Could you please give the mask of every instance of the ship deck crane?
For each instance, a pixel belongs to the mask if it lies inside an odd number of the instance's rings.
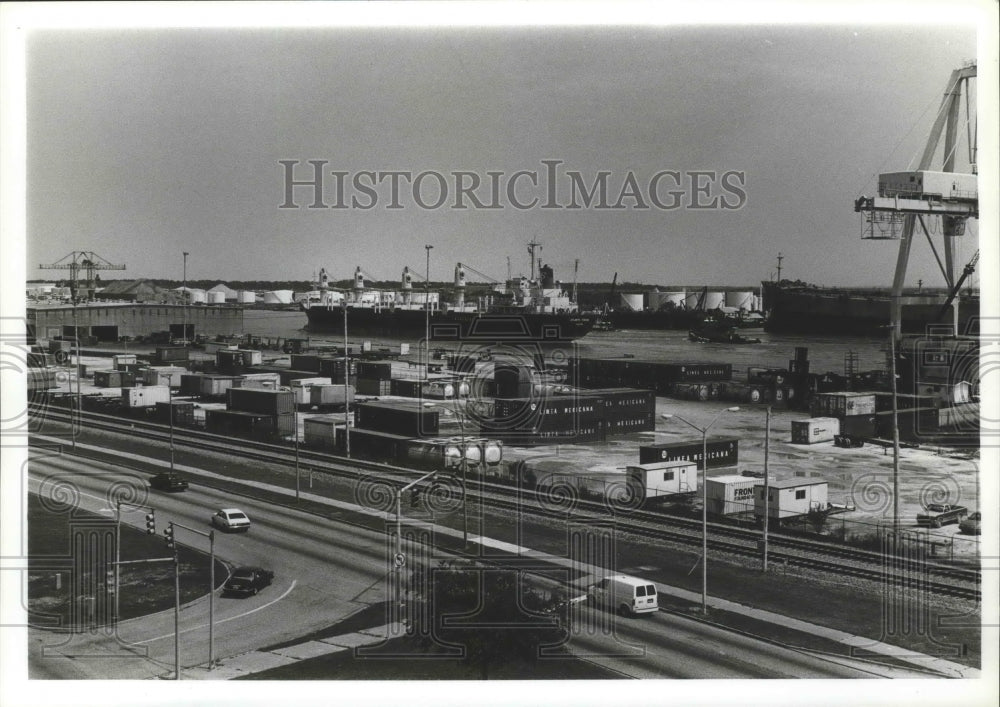
[[[72,299],[76,302],[81,270],[86,273],[86,297],[89,301],[94,299],[94,284],[96,271],[103,270],[125,270],[126,266],[122,264],[113,264],[92,251],[74,251],[54,263],[46,264],[40,264],[38,268],[45,269],[70,270],[70,284]]]

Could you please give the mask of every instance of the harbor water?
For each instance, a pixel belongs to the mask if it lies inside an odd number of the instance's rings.
[[[681,362],[715,362],[732,364],[735,378],[741,377],[748,367],[787,368],[789,360],[795,357],[795,347],[807,347],[811,371],[817,373],[830,372],[844,374],[847,357],[853,353],[856,357],[854,367],[857,371],[886,369],[887,339],[878,337],[781,334],[751,329],[742,331],[748,338],[759,338],[762,342],[755,344],[698,343],[690,341],[686,330],[636,330],[594,331],[565,347],[565,354],[592,357],[619,357],[628,354],[640,360]],[[305,330],[306,318],[302,312],[247,309],[244,314],[244,333],[267,338],[307,338],[316,345],[342,343],[342,338],[330,333],[316,335]],[[390,344],[402,341],[417,345],[417,340],[354,336],[348,331],[349,341],[370,340],[374,343]]]

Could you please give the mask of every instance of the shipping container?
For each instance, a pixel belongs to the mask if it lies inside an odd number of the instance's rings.
[[[179,388],[181,381],[181,376],[188,371],[184,368],[173,366],[152,366],[145,369],[143,373],[143,382],[147,385],[169,385],[170,387]]]
[[[312,354],[292,354],[290,357],[290,368],[295,370],[306,371],[316,373],[320,372],[320,356]]]
[[[249,349],[237,349],[243,356],[244,366],[257,366],[263,363],[262,351]]]
[[[897,393],[896,398],[896,405],[897,409],[909,409],[933,407],[939,407],[939,400],[937,396],[933,395],[918,395]],[[891,392],[875,392],[875,413],[892,411],[892,399],[893,397]]]
[[[138,381],[138,375],[136,371],[120,371],[121,377],[121,384],[123,387],[128,386],[135,386]]]
[[[358,395],[375,396],[384,396],[391,395],[391,381],[387,380],[358,378],[352,378]]]
[[[160,363],[168,363],[177,361],[181,361],[185,362],[189,360],[189,350],[185,347],[156,347],[155,352],[154,360]]]
[[[202,394],[202,379],[205,374],[197,373],[187,373],[181,375],[180,388],[180,393],[183,395],[198,396]]]
[[[115,370],[100,370],[94,372],[94,386],[101,388],[118,388],[122,387],[122,372]]]
[[[173,412],[173,423],[176,425],[187,426],[189,427],[194,425],[194,404],[186,401],[173,401],[172,405],[168,402],[157,402],[155,406],[155,419],[165,423],[170,423],[170,411],[172,406]]]
[[[814,396],[811,405],[815,417],[839,417],[859,415],[873,415],[876,411],[875,395],[871,393],[851,392],[834,392],[830,393],[820,393]]]
[[[125,364],[133,364],[137,363],[137,358],[135,354],[118,354],[112,356],[112,360],[113,368],[117,370],[122,370]]]
[[[722,516],[751,512],[754,510],[755,496],[754,489],[763,482],[759,479],[737,475],[724,475],[708,478],[705,482],[706,486],[705,491],[707,502],[706,508],[708,514]]]
[[[242,388],[254,388],[261,389],[276,390],[281,387],[281,381],[280,374],[275,372],[262,372],[258,373],[245,373],[241,375],[237,387]]]
[[[980,423],[980,408],[979,403],[968,403],[964,404],[940,408],[938,411],[938,428],[947,428],[960,426],[965,427],[978,427]]]
[[[335,384],[320,384],[311,386],[308,390],[310,395],[309,401],[310,405],[322,407],[327,406],[342,406],[350,404],[354,402],[355,389],[353,385]]]
[[[415,398],[420,398],[423,381],[416,379],[397,379],[395,378],[390,380],[390,394],[395,396]]]
[[[875,415],[872,414],[868,415],[860,415],[846,416],[839,418],[840,422],[840,429],[839,434],[861,439],[867,439],[875,437],[876,432]]]
[[[923,436],[938,434],[939,409],[935,407],[924,407],[926,408],[902,409],[897,411],[898,427],[900,439],[907,442],[920,441]],[[876,413],[876,437],[883,439],[893,439],[893,415],[891,411]]]
[[[295,416],[291,414],[275,415],[232,410],[205,410],[206,430],[218,434],[231,435],[261,440],[269,440],[293,435],[295,428]]]
[[[213,398],[223,398],[232,387],[239,385],[239,376],[216,375],[211,374],[202,376],[200,380],[201,386],[200,394],[204,397]]]
[[[58,363],[54,354],[48,353],[27,353],[27,364],[29,368],[44,368],[54,366]]]
[[[334,383],[344,383],[344,377],[345,363],[343,357],[321,357],[319,364],[319,371],[320,375],[332,377],[331,378]],[[358,361],[350,358],[348,366],[349,375],[352,380],[357,377],[357,365]]]
[[[791,442],[798,444],[810,444],[824,442],[832,442],[834,437],[841,434],[839,418],[831,417],[816,417],[810,419],[791,421]]]
[[[231,387],[227,392],[227,409],[237,411],[274,415],[283,415],[295,413],[295,401],[293,392],[287,389],[275,390]]]
[[[828,483],[820,479],[789,478],[770,482],[767,488],[768,504],[767,514],[770,519],[779,521],[790,518],[806,515],[811,512],[825,511],[829,508],[828,497]],[[764,518],[764,487],[760,485],[754,494],[754,511],[757,518]]]
[[[357,363],[357,377],[379,380],[389,380],[392,376],[392,366],[391,362],[383,361],[363,361]]]
[[[171,397],[170,388],[165,386],[123,387],[121,397],[123,407],[129,408],[152,407],[158,402],[169,402]]]
[[[58,369],[54,368],[35,368],[29,369],[26,373],[26,389],[29,394],[42,391],[48,390],[59,386],[57,378],[58,373]]]
[[[428,408],[415,401],[394,401],[392,402],[370,402],[358,404],[355,408],[355,423],[358,428],[372,430],[410,437],[418,437],[437,436],[439,432],[440,412],[437,408]],[[387,385],[389,381],[380,381]],[[359,386],[358,393],[362,393]]]
[[[444,381],[431,381],[424,383],[421,387],[421,397],[433,400],[438,400],[451,399],[455,397],[456,387],[452,382]]]
[[[405,453],[405,446],[410,440],[409,436],[390,433],[367,429],[352,428],[350,430],[350,448],[351,456],[365,457],[392,464]],[[346,436],[344,426],[336,427],[337,449],[341,451],[345,449]]]
[[[639,460],[640,464],[679,460],[696,462],[698,470],[703,470],[702,458],[703,452],[703,440],[699,439],[639,446]],[[721,468],[737,465],[739,460],[739,439],[735,437],[717,436],[707,438],[708,468]]]
[[[304,443],[310,446],[327,449],[333,449],[337,448],[336,429],[344,426],[345,422],[343,415],[336,416],[326,415],[324,416],[310,416],[304,418]]]

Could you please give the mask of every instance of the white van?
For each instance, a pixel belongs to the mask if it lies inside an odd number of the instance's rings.
[[[610,575],[588,588],[588,599],[591,603],[615,610],[622,615],[634,615],[658,611],[658,597],[655,585],[648,581],[624,575]]]

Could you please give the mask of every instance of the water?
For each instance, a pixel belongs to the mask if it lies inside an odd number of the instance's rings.
[[[762,339],[760,344],[695,343],[690,341],[686,330],[620,330],[609,332],[593,332],[568,346],[566,353],[570,355],[610,357],[632,354],[636,359],[679,362],[719,362],[732,364],[735,376],[752,366],[786,369],[798,346],[807,346],[811,372],[844,374],[846,356],[853,351],[857,356],[856,370],[885,369],[887,340],[877,337],[773,334],[757,330],[745,330],[745,336]],[[304,329],[306,318],[302,312],[265,311],[248,309],[244,314],[244,333],[268,338],[309,338],[315,343],[341,344],[343,339],[334,334],[312,335]],[[385,344],[406,341],[416,344],[416,340],[364,337],[374,342]],[[352,342],[362,338],[350,336]]]

